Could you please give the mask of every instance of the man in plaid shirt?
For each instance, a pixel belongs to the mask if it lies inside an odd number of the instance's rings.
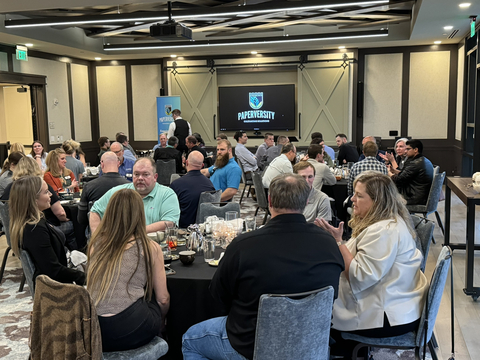
[[[371,141],[369,141],[364,144],[363,149],[363,154],[365,155],[365,159],[354,164],[350,171],[347,187],[348,195],[353,195],[353,183],[356,177],[361,173],[365,171],[377,171],[386,175],[389,173],[385,164],[376,159],[378,148],[376,144]]]

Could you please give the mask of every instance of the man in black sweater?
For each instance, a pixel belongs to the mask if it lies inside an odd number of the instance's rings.
[[[228,311],[228,316],[211,319],[192,326],[184,335],[182,348],[184,359],[206,358],[211,359],[253,359],[257,315],[260,295],[270,293],[283,294],[304,292],[322,288],[331,285],[337,294],[340,273],[344,270],[343,258],[333,237],[313,224],[307,224],[302,213],[307,203],[310,190],[309,185],[301,176],[293,174],[284,174],[275,178],[270,184],[269,205],[272,218],[263,228],[237,236],[228,247],[211,282],[210,289],[214,298],[219,299]]]
[[[166,161],[172,159],[174,159],[176,163],[176,173],[183,173],[183,161],[181,152],[177,150],[178,145],[179,141],[177,137],[173,136],[168,139],[167,145],[164,149],[160,147],[155,150],[154,157],[154,161],[161,160]]]
[[[347,136],[344,134],[336,134],[336,143],[339,148],[338,156],[336,160],[338,160],[340,166],[349,162],[357,162],[359,159],[359,155],[356,149],[351,142],[347,142]]]

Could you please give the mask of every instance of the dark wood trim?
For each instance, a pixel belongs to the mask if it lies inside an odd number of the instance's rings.
[[[401,117],[400,136],[404,137],[408,136],[408,126],[409,104],[409,99],[410,61],[411,60],[409,51],[402,54],[402,81],[401,104]]]
[[[89,93],[90,107],[91,127],[92,141],[96,144],[100,136],[99,116],[98,103],[97,80],[96,73],[96,67],[92,62],[89,66]]]
[[[168,95],[169,91],[168,82],[168,71],[167,66],[168,58],[163,58],[162,60],[161,77],[162,83],[162,87],[164,90],[164,94],[167,95]]]
[[[456,118],[457,98],[457,86],[458,56],[458,49],[450,51],[450,61],[449,78],[448,101],[448,113],[447,117],[448,121],[447,126],[447,137],[453,141],[455,138]]]
[[[74,114],[73,93],[72,83],[71,64],[69,63],[66,64],[67,76],[67,87],[69,102],[70,125],[71,127],[71,138],[75,140],[75,129]]]
[[[46,85],[46,76],[40,75],[22,74],[24,73],[16,73],[0,71],[0,82],[5,83],[17,84],[22,85]]]
[[[132,79],[131,65],[125,65],[126,92],[127,100],[127,111],[128,133],[128,137],[129,141],[135,149],[136,144],[135,140],[134,127],[133,100]]]
[[[239,67],[215,68],[218,74],[239,73],[247,73],[256,72],[254,73],[263,72],[282,72],[291,71],[289,72],[297,71],[297,65],[270,66],[262,66],[260,63],[258,67]],[[208,68],[206,65],[202,68]],[[181,72],[182,68],[177,71]],[[172,69],[167,69],[170,70]]]
[[[7,58],[8,70],[9,72],[13,72],[14,71],[13,62],[13,54],[9,53],[7,53]]]
[[[96,61],[93,63],[97,66],[122,66],[143,65],[161,65],[163,61],[163,58],[157,58],[153,59],[143,59],[121,60],[108,60]]]
[[[358,61],[353,62],[352,71],[353,71],[352,88],[352,139],[356,144],[360,144],[363,136],[364,100],[364,91],[359,92],[358,89],[359,86],[364,86],[365,59],[364,55],[358,49],[354,49],[354,58],[358,59]],[[363,109],[360,117],[359,115],[359,106]],[[361,98],[358,97],[362,94]]]

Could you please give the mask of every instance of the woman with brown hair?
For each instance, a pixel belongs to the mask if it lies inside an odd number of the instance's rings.
[[[32,145],[32,149],[30,153],[31,154],[26,155],[35,159],[35,160],[38,164],[43,172],[47,169],[46,163],[46,159],[48,154],[49,153],[45,151],[45,148],[43,144],[40,140],[35,140]]]
[[[64,150],[59,148],[49,152],[46,160],[47,170],[44,175],[44,180],[54,189],[57,194],[64,191],[79,192],[78,183],[75,177],[74,173],[70,170],[66,168],[66,154]]]
[[[50,208],[51,194],[45,181],[37,176],[25,176],[15,181],[12,186],[9,202],[10,222],[10,233],[12,248],[15,254],[19,254],[21,249],[28,252],[35,266],[34,282],[37,276],[43,274],[48,276],[54,280],[64,283],[74,282],[82,286],[86,280],[83,272],[68,268],[66,254],[64,246],[65,240],[63,233],[47,222],[42,211]]]
[[[111,198],[101,222],[90,241],[88,251],[87,287],[96,305],[102,336],[103,351],[119,351],[136,348],[146,344],[160,333],[169,305],[170,299],[166,284],[166,278],[162,251],[160,245],[147,238],[144,208],[141,196],[136,191],[129,189],[118,190]]]
[[[13,181],[12,177],[13,171],[21,158],[25,156],[22,152],[11,152],[6,160],[3,165],[2,169],[0,173],[0,198],[7,187]]]

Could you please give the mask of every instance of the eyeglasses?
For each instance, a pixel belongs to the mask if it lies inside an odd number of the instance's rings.
[[[406,147],[406,151],[409,151],[413,149],[410,147]]]

